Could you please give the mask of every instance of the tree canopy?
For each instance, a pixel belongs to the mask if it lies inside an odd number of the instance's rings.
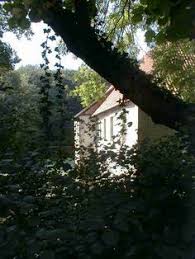
[[[91,103],[99,99],[104,96],[108,83],[94,71],[87,67],[88,66],[82,65],[79,69],[75,74],[75,79],[78,85],[73,91],[73,95],[79,96],[80,97],[82,106],[85,107],[89,106]]]
[[[10,152],[12,155],[12,161],[14,167],[14,160],[19,162],[30,154],[36,151],[39,156],[48,156],[42,152],[45,149],[52,149],[52,158],[57,157],[60,149],[61,151],[61,157],[63,157],[68,148],[72,149],[74,144],[73,131],[73,124],[72,117],[81,109],[80,104],[78,99],[70,94],[74,88],[75,84],[73,79],[74,71],[68,71],[64,70],[62,77],[64,87],[62,92],[57,86],[54,77],[55,73],[50,70],[51,76],[49,86],[48,98],[46,98],[41,88],[45,88],[45,82],[40,78],[44,76],[44,71],[38,67],[28,65],[30,66],[22,67],[14,71],[10,71],[2,75],[3,89],[0,89],[0,133],[1,137],[0,148],[0,160],[6,159]],[[48,113],[48,121],[50,129],[50,135],[48,136],[44,130],[43,120],[44,120],[42,109],[43,110]],[[63,113],[60,111],[63,106]],[[49,102],[49,106],[47,106],[47,101]]]
[[[64,41],[68,50],[72,52],[98,73],[122,93],[140,107],[144,111],[152,117],[153,121],[160,123],[175,129],[179,126],[189,124],[190,116],[188,113],[192,112],[193,108],[167,92],[160,90],[154,82],[142,72],[138,68],[135,64],[134,60],[128,58],[128,53],[122,53],[118,48],[120,41],[124,43],[124,37],[128,38],[137,26],[145,29],[147,38],[151,41],[157,41],[173,40],[186,37],[193,38],[194,34],[194,26],[193,22],[194,8],[193,2],[184,0],[174,2],[170,0],[164,1],[151,1],[147,0],[139,1],[91,1],[82,0],[78,1],[48,0],[39,1],[31,0],[26,1],[22,0],[18,1],[14,1],[3,1],[3,9],[6,13],[7,23],[12,29],[19,28],[24,30],[29,29],[31,22],[43,21],[51,27]],[[131,43],[132,37],[129,38]]]
[[[0,75],[4,73],[5,71],[12,70],[14,68],[15,64],[19,62],[20,60],[17,55],[15,51],[7,44],[1,41],[0,42]]]
[[[117,44],[125,39],[126,41],[131,42],[132,38],[132,33],[136,26],[142,26],[146,31],[146,35],[148,40],[176,39],[185,37],[194,36],[194,26],[193,22],[194,16],[193,7],[194,9],[193,1],[187,0],[176,1],[168,0],[164,1],[146,0],[135,1],[131,0],[98,1],[92,0],[87,1],[83,0],[77,1],[51,0],[53,1],[44,0],[40,1],[30,0],[21,0],[19,1],[4,1],[3,9],[9,16],[8,23],[11,28],[20,28],[25,29],[29,28],[31,21],[36,22],[41,20],[47,15],[43,12],[51,8],[65,9],[74,14],[76,19],[84,25],[89,23],[96,28],[96,33],[100,35],[105,34]],[[185,23],[181,22],[185,20]]]
[[[66,255],[70,258],[90,258],[89,251],[103,251],[99,258],[118,258],[118,247],[123,258],[162,258],[164,253],[165,258],[192,258],[194,246],[192,240],[194,236],[194,229],[191,224],[193,220],[187,220],[190,227],[177,228],[182,225],[174,220],[184,212],[193,218],[195,213],[194,207],[187,204],[174,210],[186,196],[183,189],[190,187],[182,180],[186,174],[189,178],[194,171],[187,172],[184,165],[188,163],[183,146],[177,150],[177,144],[171,140],[151,150],[147,149],[140,162],[136,157],[136,151],[130,151],[131,161],[123,150],[118,160],[124,162],[125,157],[134,164],[141,178],[137,177],[138,185],[132,186],[132,173],[123,179],[115,181],[107,181],[107,176],[102,175],[104,183],[98,178],[88,177],[86,173],[94,174],[96,168],[93,163],[91,170],[87,165],[81,173],[80,180],[76,170],[76,177],[63,177],[59,179],[59,171],[56,179],[62,188],[57,184],[47,178],[48,168],[45,170],[32,168],[32,175],[24,168],[24,174],[19,174],[19,180],[13,173],[10,180],[0,174],[2,192],[5,196],[1,197],[1,207],[7,208],[0,211],[6,215],[7,221],[2,220],[6,229],[2,229],[3,250],[5,258],[17,256],[27,258],[32,255],[48,258],[55,249],[59,259]],[[189,0],[172,1],[142,0],[138,1],[130,0],[97,1],[91,0],[16,0],[10,1],[3,1],[3,12],[4,24],[13,30],[28,31],[32,22],[43,21],[54,30],[56,34],[61,36],[67,48],[118,89],[145,112],[156,122],[178,130],[186,125],[190,139],[190,151],[195,154],[195,106],[185,102],[161,87],[150,76],[139,70],[138,66],[134,59],[129,57],[131,53],[131,44],[135,30],[140,27],[146,30],[146,37],[148,42],[159,42],[172,41],[184,38],[194,38],[194,2]],[[51,88],[47,77],[45,81],[45,88],[41,88],[41,97],[42,101],[41,112],[42,118],[47,127],[48,139],[52,139],[50,123],[50,102],[56,98],[50,99]],[[126,234],[120,236],[115,229],[119,228],[123,216],[128,220],[127,228],[122,226],[121,232]],[[64,108],[62,98],[64,92],[60,87],[60,94],[56,96],[60,104],[60,115]],[[171,248],[179,243],[182,254],[177,253]],[[181,236],[185,240],[185,245],[177,238]],[[168,257],[165,245],[171,249]],[[46,43],[44,43],[45,52],[49,51]],[[55,177],[55,170],[51,169],[51,174]],[[46,58],[45,68],[49,65]],[[176,231],[172,232],[174,228],[176,222]],[[104,155],[100,161],[105,161]],[[133,203],[127,203],[132,198]],[[50,73],[45,69],[49,78]],[[152,250],[153,256],[148,252]],[[39,172],[35,177],[34,172]],[[82,175],[87,177],[83,180]],[[105,213],[102,218],[101,212]],[[18,107],[14,106],[16,112]],[[161,159],[165,157],[166,161]]]
[[[161,1],[153,1],[145,0],[135,1],[131,0],[123,1],[110,1],[78,0],[74,1],[54,0],[50,1],[44,0],[38,2],[34,0],[22,0],[8,1],[4,0],[1,5],[6,22],[10,29],[15,30],[19,28],[24,31],[29,31],[31,22],[37,22],[42,21],[52,28],[57,35],[61,36],[66,45],[67,49],[79,57],[90,67],[110,83],[123,94],[137,105],[145,112],[150,115],[153,121],[175,129],[179,129],[184,126],[192,127],[191,114],[195,109],[194,105],[189,105],[180,99],[172,95],[169,91],[165,91],[158,87],[157,83],[151,80],[151,77],[140,71],[134,59],[128,57],[131,49],[132,36],[137,27],[146,29],[146,37],[148,42],[164,42],[167,40],[175,40],[185,38],[194,38],[194,5],[192,0],[183,0],[175,2],[171,0]],[[125,45],[121,48],[127,51],[122,53],[120,44]],[[124,39],[129,39],[126,44]]]
[[[174,94],[178,96],[182,99],[187,102],[195,102],[195,41],[191,41],[187,40],[180,40],[173,42],[169,42],[157,45],[150,53],[152,59],[154,63],[153,68],[153,73],[156,79],[158,80],[159,84],[168,89]]]

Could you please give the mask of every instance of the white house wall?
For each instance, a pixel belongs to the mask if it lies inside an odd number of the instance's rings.
[[[136,144],[137,144],[138,138],[138,106],[132,103],[129,103],[127,107],[128,115],[127,113],[127,129],[126,140],[125,144],[131,147]],[[129,124],[131,124],[132,122],[132,125],[128,125]]]
[[[141,143],[146,140],[150,140],[151,141],[159,139],[166,136],[170,136],[177,132],[163,125],[157,124],[153,122],[150,116],[149,116],[140,109],[139,108],[138,114],[139,126],[138,124],[139,143]]]
[[[121,128],[122,120],[119,118],[121,113],[123,112],[123,108],[118,106],[114,108],[98,115],[97,116],[99,122],[101,126],[101,138],[99,142],[99,146],[106,146],[113,143],[115,141],[120,138],[121,138]],[[132,103],[129,103],[124,107],[127,113],[126,114],[127,121],[126,126],[126,133],[124,137],[123,136],[124,140],[123,144],[125,144],[131,147],[132,146],[137,143],[138,137],[137,128],[138,130],[138,107],[136,106]],[[113,117],[113,129],[114,141],[111,135],[111,117]],[[104,138],[104,120],[106,120],[106,141]],[[127,125],[131,125],[130,124],[132,125],[128,127]]]
[[[127,102],[125,107],[117,106],[110,109],[94,116],[92,115],[85,115],[79,116],[78,120],[75,121],[75,144],[76,148],[75,155],[75,162],[83,161],[82,158],[87,158],[90,154],[92,148],[93,148],[100,153],[103,151],[103,156],[105,155],[104,151],[106,150],[110,152],[106,155],[103,164],[101,161],[102,168],[102,172],[105,170],[109,170],[111,174],[116,175],[126,172],[127,168],[120,166],[118,162],[114,159],[118,157],[122,145],[126,145],[130,148],[137,144],[137,143],[141,144],[145,139],[154,140],[165,136],[174,134],[174,131],[167,127],[153,123],[150,117],[141,110],[136,105],[131,102]],[[124,112],[125,108],[126,120],[126,131],[124,135],[122,135],[121,130],[123,122],[121,116]],[[111,116],[113,119],[113,133],[114,139],[111,135]],[[104,139],[104,119],[106,122],[106,139]],[[101,125],[101,136],[98,137],[99,125]],[[128,169],[132,170],[131,165]]]
[[[75,120],[74,126],[75,136],[75,161],[76,163],[80,161],[81,161],[82,158],[85,158],[89,156],[90,154],[90,149],[93,145],[95,137],[95,132],[93,128],[91,117],[92,116],[86,115],[82,116],[81,116]]]
[[[89,147],[95,147],[97,143],[100,148],[106,147],[121,139],[121,124],[122,122],[119,117],[123,110],[124,109],[118,106],[99,114],[95,116],[86,115],[80,116],[78,121],[75,121],[75,146],[88,148]],[[125,105],[126,113],[127,122],[126,120],[126,133],[121,141],[119,145],[116,145],[116,149],[120,149],[120,144],[124,144],[131,147],[139,142],[140,143],[147,139],[153,140],[166,136],[174,134],[174,131],[167,127],[153,123],[150,117],[141,110],[135,105],[131,101]],[[101,135],[98,142],[96,142],[98,134],[97,129],[98,122],[101,126]],[[111,130],[111,117],[113,117],[113,132],[114,138],[112,138],[110,128]],[[104,120],[106,120],[106,139],[104,139]]]
[[[76,146],[82,147],[81,146],[87,147],[86,148],[91,146],[92,145],[94,141],[95,133],[93,127],[93,123],[91,117],[92,116],[86,115],[84,116],[80,116],[78,120],[75,121],[75,142]]]

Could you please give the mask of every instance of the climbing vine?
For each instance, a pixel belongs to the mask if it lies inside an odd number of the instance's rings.
[[[53,40],[53,36],[51,36],[51,30],[52,29],[48,28],[43,30],[46,35],[46,40],[40,45],[43,49],[42,54],[42,56],[44,63],[40,65],[41,67],[44,71],[44,75],[40,78],[42,83],[41,86],[40,92],[41,96],[41,100],[40,112],[42,116],[43,124],[42,122],[43,134],[43,139],[44,137],[47,143],[51,139],[52,135],[51,131],[50,118],[51,113],[50,109],[52,104],[49,97],[49,93],[51,86],[51,73],[49,69],[49,61],[48,56],[52,51],[50,47],[48,45],[49,40]]]

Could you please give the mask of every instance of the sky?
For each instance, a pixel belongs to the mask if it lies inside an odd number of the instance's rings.
[[[21,62],[16,65],[16,69],[22,66],[24,66],[28,64],[35,65],[39,65],[44,62],[41,56],[42,49],[41,45],[45,40],[46,37],[42,29],[47,28],[47,26],[41,22],[42,23],[32,23],[32,30],[34,34],[29,41],[25,36],[23,36],[19,39],[11,32],[6,32],[4,35],[3,40],[11,45],[11,46],[17,53],[17,54],[21,60]],[[74,55],[70,53],[70,54],[67,55],[62,57],[62,64],[64,68],[71,69],[77,69],[81,65],[82,61],[74,56]],[[55,53],[54,53],[49,56],[50,64],[51,68],[53,68],[55,63],[58,61],[55,59]],[[56,43],[51,44],[51,48],[55,48],[56,44]]]
[[[45,40],[45,34],[43,33],[43,29],[48,27],[44,23],[40,22],[42,23],[33,23],[32,26],[32,30],[34,34],[29,41],[25,36],[22,36],[19,40],[13,33],[9,32],[5,32],[3,40],[11,45],[11,46],[17,53],[17,54],[21,60],[21,62],[16,65],[16,69],[22,66],[24,66],[28,64],[35,65],[39,65],[44,62],[43,61],[41,55],[42,49],[41,45]],[[78,69],[82,62],[79,58],[77,58],[72,54],[70,53],[65,56],[62,57],[62,65],[63,65],[65,69]],[[142,31],[138,31],[136,38],[137,43],[140,48],[140,52],[139,57],[140,59],[146,53],[148,49],[145,42],[144,41],[144,35]],[[49,56],[50,63],[50,68],[53,69],[54,65],[57,61],[55,58],[55,53],[54,53]],[[56,44],[54,41],[51,45],[52,48],[55,48]]]

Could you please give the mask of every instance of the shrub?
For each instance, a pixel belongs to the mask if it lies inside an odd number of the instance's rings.
[[[41,167],[37,171],[24,169],[20,173],[9,175],[1,174],[0,178],[0,212],[1,216],[0,235],[1,258],[60,258],[76,259],[89,258],[134,258],[138,259],[145,258],[182,258],[183,245],[181,233],[182,227],[185,222],[185,205],[189,195],[188,185],[189,181],[188,172],[190,168],[190,159],[181,142],[174,137],[151,144],[146,144],[141,147],[135,147],[131,150],[123,147],[114,161],[125,168],[120,175],[114,175],[112,170],[108,167],[101,168],[101,162],[105,157],[113,159],[113,154],[111,150],[105,150],[97,154],[93,154],[93,163],[85,162],[73,169],[68,168],[67,164]],[[63,167],[69,169],[64,171]]]

